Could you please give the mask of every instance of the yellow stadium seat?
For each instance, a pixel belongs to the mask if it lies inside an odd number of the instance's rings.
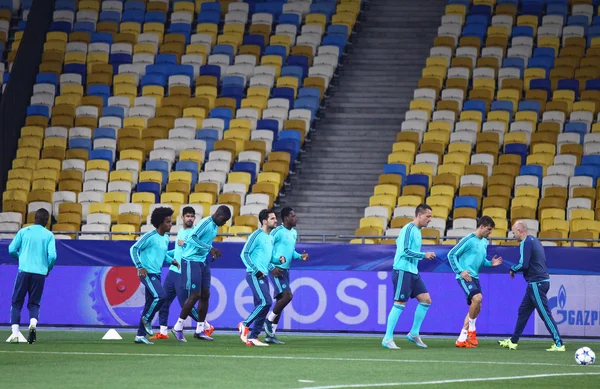
[[[228,176],[228,183],[241,183],[245,185],[247,189],[250,188],[251,182],[251,177],[249,173],[245,172],[230,172]]]
[[[133,182],[133,175],[131,171],[127,170],[117,170],[110,172],[109,179],[110,182],[117,181],[122,181]]]
[[[141,173],[140,171],[139,181],[142,182],[153,182],[162,185],[162,173],[157,171],[142,171]]]
[[[112,234],[111,237],[112,240],[135,240],[135,235],[131,235],[137,231],[134,225],[128,224],[116,224],[111,227],[111,232],[122,233],[130,233],[128,234]]]
[[[374,187],[374,195],[390,195],[394,197],[394,199],[398,197],[399,195],[399,189],[398,187],[394,185],[385,184],[381,184]]]
[[[110,166],[108,161],[104,160],[90,160],[86,162],[86,169],[87,171],[92,170],[101,170],[109,172],[110,170]]]
[[[361,218],[359,224],[361,228],[368,227],[374,228],[377,229],[379,235],[382,235],[386,227],[384,222],[381,218],[377,217],[363,217],[364,218]]]
[[[169,174],[168,181],[170,183],[177,182],[181,182],[186,184],[191,185],[192,179],[192,174],[191,172],[183,171],[174,171]]]
[[[403,195],[399,197],[398,196],[397,205],[398,207],[405,206],[416,207],[422,203],[422,199],[418,196],[408,195]]]
[[[387,194],[383,194],[381,195],[375,195],[370,197],[369,200],[369,206],[383,206],[388,208],[390,216],[392,212],[392,211],[396,204],[396,196],[391,195]]]

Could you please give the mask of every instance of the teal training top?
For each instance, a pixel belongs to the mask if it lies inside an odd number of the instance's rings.
[[[18,259],[19,263],[18,270],[24,272],[43,275],[47,275],[52,269],[56,260],[57,255],[54,235],[43,226],[39,225],[33,225],[20,229],[10,244],[8,249],[11,256]]]
[[[176,239],[175,245],[174,249],[169,251],[168,255],[179,262],[181,265],[181,261],[183,252],[183,246],[179,246],[178,241],[181,240],[185,242],[191,232],[193,228],[184,229],[183,226],[178,232]],[[169,270],[181,274],[181,269],[174,265],[171,265]]]
[[[286,270],[290,269],[292,260],[302,260],[301,254],[295,251],[295,247],[297,239],[297,232],[294,228],[288,229],[281,225],[271,231],[270,235],[273,237],[273,253],[271,263],[275,266]],[[287,261],[283,264],[280,263],[280,257],[283,256]]]
[[[246,267],[246,271],[254,274],[259,271],[266,275],[267,275],[269,271],[274,269],[274,266],[271,262],[273,247],[273,238],[261,229],[258,229],[251,234],[244,246],[241,254],[241,258]]]
[[[218,233],[218,227],[211,217],[213,216],[209,216],[202,219],[196,226],[192,228],[182,248],[182,259],[194,262],[205,262],[207,256],[212,248],[212,244]]]
[[[167,256],[169,240],[168,234],[161,236],[156,230],[152,230],[143,235],[130,249],[130,255],[137,269],[144,268],[151,274],[160,274],[164,262],[165,263],[171,263],[172,259]]]
[[[492,267],[492,262],[486,259],[488,242],[486,238],[477,238],[474,232],[461,239],[457,245],[452,248],[448,254],[448,259],[451,266],[456,275],[456,279],[461,279],[460,273],[467,270],[472,278],[478,278],[480,270],[483,266]]]
[[[412,221],[402,228],[396,242],[397,248],[394,260],[393,269],[407,272],[415,274],[418,274],[418,262],[425,258],[425,253],[421,252],[422,239],[421,230]]]

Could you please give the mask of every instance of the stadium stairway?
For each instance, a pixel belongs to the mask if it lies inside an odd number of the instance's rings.
[[[299,166],[299,173],[293,176],[291,189],[285,197],[280,198],[280,206],[292,206],[298,215],[298,230],[300,235],[320,233],[352,235],[357,227],[387,158],[388,153],[413,95],[413,91],[437,31],[440,19],[444,12],[445,0],[427,0],[427,7],[423,7],[421,2],[408,0],[378,0],[370,2],[340,73],[336,88],[332,90],[327,106],[325,117],[321,119],[303,162]],[[319,240],[306,237],[303,241]]]

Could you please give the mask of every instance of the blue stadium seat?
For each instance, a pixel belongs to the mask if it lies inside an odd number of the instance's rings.
[[[176,163],[175,168],[176,171],[183,171],[190,172],[192,175],[192,184],[197,182],[198,178],[198,163],[194,161],[180,161]]]
[[[518,111],[533,111],[537,113],[539,116],[541,109],[541,105],[539,101],[531,100],[523,100],[525,101],[520,101],[518,107]]]
[[[533,28],[530,26],[514,26],[512,30],[512,37],[522,37],[520,36],[527,37],[533,37],[534,33]]]
[[[511,118],[513,115],[513,104],[511,101],[503,100],[499,100],[497,101],[492,102],[491,109],[493,111],[504,111],[509,112]]]
[[[294,96],[295,94],[294,89],[285,87],[280,87],[278,88],[273,88],[272,91],[272,97],[275,98],[284,98],[289,100],[290,102],[290,106],[292,106],[294,101]]]
[[[520,167],[520,175],[525,175],[536,176],[538,179],[538,187],[541,187],[543,175],[543,167],[539,165],[525,165]]]
[[[410,174],[406,176],[405,186],[406,185],[419,185],[424,187],[427,192],[429,189],[429,178],[427,175],[417,174]]]
[[[114,128],[104,127],[99,127],[101,128],[96,128],[93,132],[93,138],[94,140],[99,139],[116,139],[116,131]]]
[[[146,2],[139,2],[128,1],[124,2],[124,11],[134,10],[138,10],[145,11],[146,6],[145,3]]]
[[[220,79],[221,74],[221,70],[220,66],[216,65],[204,65],[200,67],[199,75],[204,76],[213,76],[217,78],[217,81],[221,80]]]
[[[585,136],[587,133],[587,125],[586,123],[578,122],[570,122],[565,124],[564,128],[564,132],[567,133],[576,133],[580,134],[580,143],[582,144]]]
[[[253,162],[235,162],[232,171],[235,172],[246,172],[250,174],[250,181],[252,185],[255,181],[256,175],[256,164]]]
[[[299,151],[296,146],[296,144],[293,140],[285,139],[274,141],[272,147],[272,151],[276,151],[287,152],[291,155],[291,166],[294,166],[294,162],[296,159]]]
[[[220,20],[220,12],[212,11],[207,11],[205,12],[200,12],[197,17],[197,23],[200,24],[206,23],[211,24],[219,24]]]
[[[153,182],[139,182],[136,188],[137,193],[138,192],[147,193],[151,193],[155,195],[155,203],[160,203],[160,201],[161,185],[157,183]]]
[[[593,181],[593,186],[595,189],[598,178],[599,176],[600,178],[600,166],[594,165],[581,165],[583,166],[579,166],[575,167],[574,176],[585,176],[592,177]]]
[[[268,130],[272,131],[274,135],[274,139],[276,139],[279,129],[279,124],[277,120],[269,119],[261,119],[257,121],[257,130]]]
[[[145,11],[136,10],[128,10],[123,12],[121,20],[123,21],[121,22],[133,22],[141,24],[145,23],[144,22]]]
[[[578,100],[579,98],[579,81],[575,79],[560,79],[562,80],[558,80],[557,89],[560,90],[570,90],[574,91],[575,95],[575,99]]]
[[[287,14],[281,14],[278,19],[278,23],[281,24],[288,24],[293,25],[297,27],[300,25],[301,17],[297,14],[289,14],[285,13]]]
[[[526,158],[528,154],[527,149],[527,145],[525,144],[521,144],[513,143],[511,144],[506,144],[504,153],[507,154],[515,154],[521,156],[521,165],[524,165],[526,162]]]
[[[104,106],[102,110],[102,117],[107,117],[109,116],[114,117],[118,117],[122,119],[124,119],[125,115],[125,111],[123,107],[111,106]]]
[[[112,166],[114,161],[113,158],[113,151],[106,149],[96,149],[91,151],[89,154],[89,159],[92,160],[105,160],[109,162],[109,166]]]
[[[165,24],[166,22],[166,16],[164,13],[160,12],[149,12],[145,14],[145,20],[144,18],[145,23],[160,23]]]
[[[92,141],[91,139],[79,138],[72,138],[74,139],[69,139],[68,146],[69,144],[69,149],[84,149],[88,151],[89,153],[92,149]]]
[[[96,32],[91,35],[90,39],[90,43],[106,43],[110,45],[112,44],[113,40],[113,35],[109,33],[104,33]]]
[[[478,209],[478,200],[476,197],[470,196],[459,196],[455,198],[454,203],[454,208],[467,208]]]
[[[146,163],[145,170],[148,171],[157,171],[162,173],[162,187],[163,187],[167,184],[169,171],[170,171],[169,163],[167,161],[159,160],[151,160]]]
[[[27,116],[43,116],[49,118],[50,116],[50,109],[48,106],[42,105],[31,105],[27,107]]]

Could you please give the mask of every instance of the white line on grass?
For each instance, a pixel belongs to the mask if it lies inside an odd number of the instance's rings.
[[[497,377],[481,378],[461,379],[412,382],[377,383],[367,384],[357,384],[337,385],[310,387],[303,387],[298,389],[333,389],[356,388],[388,387],[423,385],[436,385],[456,383],[491,381],[530,379],[553,377],[574,376],[600,375],[600,372],[592,372],[588,373],[565,373],[545,374],[529,375],[517,376]]]
[[[194,358],[198,357],[207,358],[236,359],[259,359],[296,360],[355,362],[385,362],[396,363],[400,362],[409,363],[427,363],[462,364],[505,365],[546,366],[572,367],[581,368],[578,364],[565,364],[534,362],[516,362],[494,361],[474,361],[470,360],[466,361],[454,360],[435,360],[427,359],[423,360],[411,359],[400,359],[358,358],[295,356],[253,355],[227,355],[205,354],[161,354],[139,353],[107,352],[89,352],[67,351],[62,352],[56,351],[34,351],[0,350],[0,354],[16,354],[57,355],[78,355],[101,356],[121,356],[144,357],[177,357]],[[587,368],[599,368],[600,366],[592,365]]]

